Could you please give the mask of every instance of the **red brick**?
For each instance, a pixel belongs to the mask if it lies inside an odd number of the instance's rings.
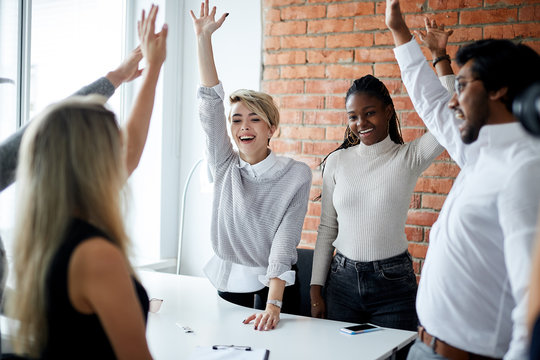
[[[322,5],[307,6],[303,5],[304,6],[294,6],[283,8],[281,10],[281,18],[285,20],[313,19],[317,18],[321,18],[325,17],[326,11],[326,6]]]
[[[338,96],[330,96],[326,97],[326,109],[340,109],[344,110],[345,108],[345,100],[344,96],[336,97]]]
[[[392,48],[364,48],[355,50],[355,62],[390,62],[395,61],[394,53]]]
[[[301,143],[297,141],[288,140],[280,139],[272,139],[270,142],[270,147],[274,152],[278,154],[299,153],[301,152]]]
[[[396,111],[403,110],[414,110],[414,108],[412,102],[408,96],[393,96],[393,98],[392,98]]]
[[[411,128],[402,128],[401,133],[402,131],[402,137],[404,141],[405,142],[410,142],[421,136],[425,133],[425,129]]]
[[[312,170],[313,177],[312,178],[312,186],[317,187],[320,189],[322,185],[322,173],[320,169],[319,170],[320,166],[317,166],[317,168]]]
[[[508,39],[531,38],[540,38],[540,26],[538,26],[538,23],[528,23],[526,24],[496,25],[484,27],[484,38]]]
[[[377,32],[375,33],[374,44],[377,45],[394,45],[394,40],[392,35],[389,31],[385,31],[383,32]]]
[[[419,194],[414,194],[411,196],[411,200],[409,205],[409,209],[420,209],[421,205],[421,195]]]
[[[326,140],[335,140],[340,142],[340,144],[343,140],[346,127],[347,126],[343,126],[339,127],[327,127],[326,130]]]
[[[341,125],[346,124],[347,120],[347,114],[343,111],[315,111],[307,112],[306,110],[305,115],[304,123],[311,125]]]
[[[286,48],[325,48],[325,36],[287,36],[282,38],[281,39],[281,47],[285,49]]]
[[[534,21],[539,22],[540,20],[540,6],[526,6],[528,7],[523,7],[519,9],[519,21]]]
[[[291,21],[289,22],[285,22],[273,23],[265,24],[265,34],[274,36],[289,35],[306,34],[306,21]]]
[[[408,241],[418,242],[422,242],[423,240],[423,230],[421,227],[411,226],[405,226],[405,233]]]
[[[280,110],[280,124],[301,124],[303,121],[303,112],[301,111],[287,110],[282,110],[284,109]]]
[[[265,7],[263,11],[264,17],[264,21],[267,22],[277,22],[281,21],[281,17],[280,15],[281,13],[279,9],[266,8]]]
[[[413,243],[409,243],[408,246],[408,250],[412,257],[417,258],[425,259],[426,253],[427,255],[428,246],[426,245]]]
[[[317,50],[313,51],[307,51],[307,63],[345,63],[352,62],[353,58],[353,50],[343,50],[339,51],[327,50]]]
[[[422,208],[437,210],[441,209],[443,204],[446,199],[446,195],[437,195],[425,194],[423,195],[422,196]]]
[[[341,144],[337,142],[333,143],[313,142],[309,142],[305,141],[303,143],[303,153],[307,155],[318,155],[323,157],[327,155],[336,149],[339,145]]]
[[[294,4],[304,3],[306,1],[304,0],[264,0],[263,8],[264,7],[276,7],[289,5]]]
[[[518,17],[517,14],[517,9],[494,9],[492,10],[479,10],[472,12],[465,11],[461,11],[460,18],[460,24],[464,24],[466,25],[473,24],[475,25],[489,23],[506,23],[515,21]]]
[[[304,162],[305,163],[312,169],[314,169],[318,168],[322,160],[322,158],[321,157],[309,156],[298,156],[298,155],[294,157],[295,160]],[[314,199],[316,197],[321,193],[320,189],[316,190],[316,192],[313,188],[310,192],[310,199]]]
[[[459,174],[460,170],[459,166],[452,162],[434,162],[423,172],[423,176],[427,176],[448,177],[455,178]]]
[[[408,214],[406,224],[410,225],[427,226],[431,226],[437,219],[438,213],[434,212],[422,211],[409,211]]]
[[[447,151],[445,150],[434,160],[437,161],[446,161],[451,160],[451,158]]]
[[[281,99],[281,107],[288,109],[324,109],[324,97],[320,96],[296,95],[291,95],[289,96],[283,96]]]
[[[264,42],[264,50],[276,50],[280,49],[281,45],[280,46],[281,41],[280,37],[265,37]]]
[[[421,177],[417,182],[414,191],[417,192],[429,193],[442,194],[448,194],[453,184],[453,179],[449,179],[427,178]]]
[[[351,85],[351,80],[306,80],[306,93],[310,93],[321,94],[319,93],[328,94],[345,94]]]
[[[304,80],[279,80],[277,81],[265,81],[262,83],[263,87],[263,91],[272,94],[286,94],[295,93],[293,94],[303,93],[304,89]]]
[[[310,201],[308,204],[307,216],[320,216],[321,212],[321,202],[316,202]]]
[[[318,232],[308,231],[302,231],[302,238],[300,244],[301,248],[314,248],[314,244],[316,243],[317,233]]]
[[[373,34],[341,34],[339,35],[330,35],[326,37],[326,46],[329,48],[351,48],[373,46]]]
[[[303,227],[303,230],[307,230],[316,231],[320,222],[320,217],[314,217],[306,216],[305,219]]]
[[[420,127],[424,126],[424,124],[422,120],[416,112],[412,111],[413,112],[401,112],[400,115],[401,126],[404,127]]]
[[[413,260],[412,264],[413,268],[413,270],[415,273],[416,274],[420,274],[421,272],[421,261]]]
[[[425,20],[424,20],[426,16],[432,20],[436,20],[437,24],[442,25],[449,26],[453,26],[458,24],[458,12],[448,12],[444,13],[426,14],[427,13],[420,14],[416,14],[406,15],[405,18],[406,22],[411,29],[418,29],[425,30]]]
[[[325,70],[324,66],[320,65],[315,66],[311,65],[299,65],[297,66],[285,66],[281,68],[281,77],[285,79],[290,78],[300,79],[309,78],[325,78]]]
[[[400,7],[403,13],[416,12],[420,12],[425,11],[424,6],[425,0],[408,0],[404,1],[400,1]],[[385,14],[386,6],[386,2],[384,1],[379,1],[381,2],[377,2],[376,10],[377,14]]]
[[[402,93],[402,83],[400,79],[398,80],[384,79],[380,79],[384,84],[391,95],[403,94]]]
[[[328,78],[341,79],[355,79],[359,77],[363,76],[367,74],[372,74],[372,67],[368,65],[328,65],[326,68],[326,75]]]
[[[424,236],[425,242],[429,242],[430,240],[430,232],[431,228],[424,228]]]
[[[357,31],[384,30],[388,28],[385,23],[385,17],[382,15],[374,15],[372,16],[364,16],[355,18],[354,26],[354,30]]]
[[[476,41],[482,39],[483,29],[480,27],[468,27],[464,28],[455,28],[453,33],[448,40],[451,42],[459,42]],[[451,54],[455,55],[456,51],[454,50],[452,51],[447,51]]]
[[[319,140],[323,140],[325,135],[325,129],[317,127],[303,127],[283,126],[281,128],[282,138],[295,139]]]
[[[308,22],[307,31],[309,33],[330,33],[349,32],[353,30],[354,23],[352,19],[326,19],[322,20],[313,20]]]
[[[280,75],[280,73],[279,68],[275,67],[265,67],[263,73],[263,80],[266,80],[279,79]]]
[[[327,16],[328,18],[337,17],[350,17],[362,15],[367,15],[374,14],[374,7],[373,3],[369,2],[355,2],[351,3],[339,4],[334,4],[328,5]]]
[[[428,0],[428,7],[432,10],[440,10],[461,9],[465,9],[482,8],[482,0]]]
[[[267,53],[264,56],[264,61],[265,65],[280,65],[301,64],[306,64],[306,53],[303,51],[283,51],[285,52]]]
[[[485,5],[483,6],[517,6],[527,4],[537,4],[539,0],[485,0]]]
[[[375,68],[374,75],[374,76],[379,77],[386,77],[399,78],[401,73],[398,65],[396,64],[383,64],[375,63],[374,67]]]
[[[535,50],[539,55],[540,53],[540,42],[538,41],[524,41],[523,44],[528,46]]]

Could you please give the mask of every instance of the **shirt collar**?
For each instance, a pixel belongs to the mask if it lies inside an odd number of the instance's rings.
[[[274,166],[277,162],[277,158],[275,154],[270,150],[268,156],[263,160],[253,165],[246,162],[239,157],[239,162],[238,167],[248,172],[252,177],[256,178],[261,176]]]

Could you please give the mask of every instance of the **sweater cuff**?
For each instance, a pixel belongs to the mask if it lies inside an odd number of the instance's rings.
[[[201,98],[213,98],[215,99],[219,97],[223,102],[225,95],[222,83],[221,84],[221,80],[218,84],[212,87],[204,87],[206,86],[199,85],[198,92],[198,97]]]
[[[286,286],[294,285],[295,281],[295,276],[296,272],[293,270],[289,270],[285,272],[278,276],[269,277],[268,275],[259,275],[258,278],[261,283],[268,287],[270,283],[270,279],[274,278],[278,278],[286,282]]]

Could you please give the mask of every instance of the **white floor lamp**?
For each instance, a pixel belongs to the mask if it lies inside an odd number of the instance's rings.
[[[182,247],[184,224],[185,212],[186,200],[188,189],[191,179],[195,171],[200,164],[205,160],[201,158],[201,159],[197,160],[190,170],[185,182],[181,198],[181,208],[179,230],[179,236],[177,257],[176,272],[177,275],[180,274],[180,263],[182,251]]]

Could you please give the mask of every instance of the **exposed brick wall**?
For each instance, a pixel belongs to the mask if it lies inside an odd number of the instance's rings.
[[[400,73],[392,51],[393,40],[384,23],[385,1],[263,0],[263,59],[264,65],[262,89],[273,95],[282,108],[282,123],[279,133],[271,142],[271,147],[278,153],[287,155],[306,162],[314,171],[311,199],[321,193],[322,178],[318,166],[324,156],[341,143],[347,120],[344,108],[344,96],[353,79],[369,74],[379,77],[390,90],[399,116],[405,141],[410,141],[425,132],[425,127],[413,108],[400,79]],[[401,5],[408,25],[412,30],[423,29],[423,20],[426,15],[454,30],[448,49],[452,59],[460,46],[470,41],[488,38],[518,39],[540,52],[540,4],[538,0],[403,0]],[[409,250],[415,259],[415,270],[419,275],[429,242],[429,230],[435,220],[459,170],[445,151],[424,173],[417,184],[412,198],[405,232],[409,241]],[[310,201],[303,232],[301,247],[314,247],[321,208],[320,203]]]

